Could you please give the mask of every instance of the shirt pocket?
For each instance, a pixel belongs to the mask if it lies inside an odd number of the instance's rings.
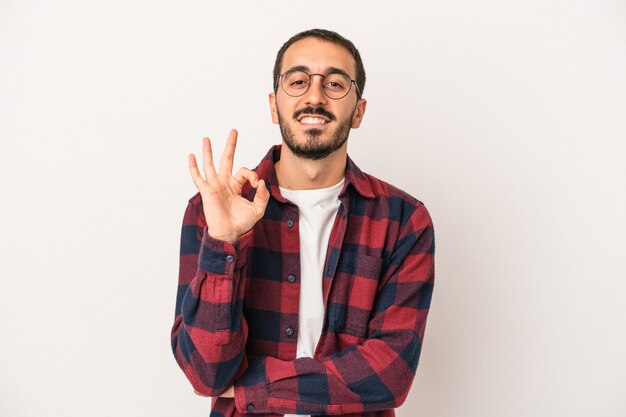
[[[337,333],[347,334],[361,338],[366,338],[368,331],[368,324],[372,311],[383,264],[383,260],[379,258],[361,254],[343,252],[339,258],[331,289],[328,308],[329,314],[329,331]]]

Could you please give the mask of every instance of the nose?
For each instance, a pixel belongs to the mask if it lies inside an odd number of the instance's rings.
[[[306,103],[312,106],[318,106],[326,104],[327,97],[323,90],[323,76],[318,74],[310,75],[310,84],[308,89],[305,94],[304,98]]]

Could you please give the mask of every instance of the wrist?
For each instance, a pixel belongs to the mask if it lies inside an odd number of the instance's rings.
[[[240,236],[238,235],[232,235],[234,234],[226,235],[214,234],[209,231],[211,230],[208,230],[208,235],[212,238],[216,240],[218,240],[226,242],[232,245],[233,244],[238,240]]]

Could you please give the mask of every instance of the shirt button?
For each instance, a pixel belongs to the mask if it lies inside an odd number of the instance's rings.
[[[253,412],[255,410],[255,406],[252,404],[248,404],[247,407],[247,411],[249,412]]]
[[[288,327],[285,331],[285,334],[288,336],[292,336],[294,333],[294,329],[292,327]]]
[[[228,263],[232,263],[234,260],[234,256],[232,255],[227,255],[226,258],[226,262]]]
[[[291,274],[292,275],[289,275],[287,279],[289,281],[287,282],[293,283],[297,280],[296,279],[295,275]]]
[[[290,219],[286,221],[286,224],[288,228],[292,228],[294,224],[293,220]]]

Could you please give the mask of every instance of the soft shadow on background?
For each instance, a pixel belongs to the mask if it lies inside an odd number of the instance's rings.
[[[361,168],[404,189],[427,204],[435,223],[437,246],[436,286],[421,359],[410,396],[397,413],[401,417],[568,416],[618,417],[626,415],[626,304],[622,301],[626,288],[626,186],[626,4],[622,1],[416,1],[401,7],[389,2],[294,2],[104,1],[1,1],[0,7],[0,416],[208,416],[209,400],[196,396],[172,357],[169,341],[176,291],[180,224],[187,200],[195,191],[186,167],[187,152],[200,152],[202,136],[211,136],[221,151],[230,127],[240,130],[236,164],[254,167],[269,147],[281,139],[271,120],[267,102],[274,56],[283,42],[296,32],[316,26],[336,30],[354,41],[361,51],[368,77],[364,95],[369,104],[362,127],[351,134],[349,152]]]

